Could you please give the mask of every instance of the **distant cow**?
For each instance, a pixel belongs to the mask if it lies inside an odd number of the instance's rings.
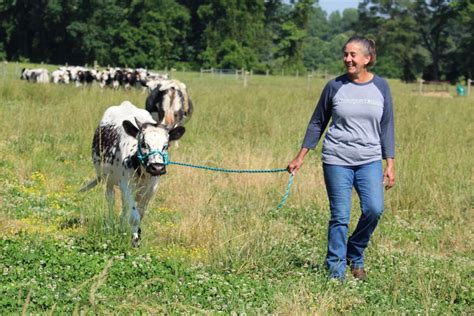
[[[169,128],[173,128],[178,126],[182,126],[191,116],[193,111],[193,105],[187,93],[186,85],[177,80],[160,80],[155,82],[149,95],[146,100],[145,109],[149,111],[154,119],[161,124],[163,124]]]
[[[67,84],[69,84],[70,80],[70,73],[68,70],[64,69],[58,69],[54,71],[53,71],[51,75],[52,77],[53,83],[58,84],[62,83]]]
[[[109,107],[105,112],[94,134],[92,148],[92,158],[96,170],[97,178],[80,191],[84,191],[93,187],[101,180],[106,181],[106,195],[109,206],[109,211],[113,213],[114,203],[114,186],[118,185],[121,190],[123,207],[121,217],[123,221],[130,210],[130,221],[132,236],[132,245],[137,246],[139,242],[141,233],[140,224],[147,206],[154,195],[158,187],[159,178],[166,173],[165,157],[167,156],[168,142],[179,139],[185,132],[184,126],[169,129],[153,120],[149,112],[136,107],[128,101],[124,101],[121,105]]]
[[[95,70],[90,70],[86,69],[84,70],[78,70],[77,73],[76,86],[80,86],[86,84],[86,85],[90,85],[93,83],[97,76],[97,71]]]
[[[48,70],[44,68],[40,68],[32,69],[23,68],[22,70],[20,79],[21,79],[33,82],[42,83],[49,83],[49,75]]]

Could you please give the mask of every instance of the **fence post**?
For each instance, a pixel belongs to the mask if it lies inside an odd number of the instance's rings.
[[[266,73],[266,77],[270,76],[269,75],[269,70],[267,68]]]
[[[471,88],[471,83],[474,81],[470,79],[468,79],[467,82],[467,96],[470,96]]]
[[[2,75],[3,79],[6,79],[7,62],[5,59],[2,64]]]
[[[421,94],[423,90],[423,84],[424,80],[423,79],[419,79],[419,93]]]
[[[204,77],[203,76],[203,68],[200,68],[200,78]]]
[[[314,76],[309,74],[308,74],[307,77],[307,89],[310,90],[310,84],[311,78]]]

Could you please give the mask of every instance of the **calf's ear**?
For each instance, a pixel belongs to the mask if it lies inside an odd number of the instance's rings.
[[[145,129],[147,125],[158,125],[158,123],[150,117],[149,119],[145,119],[144,121],[140,120],[136,117],[135,116],[135,121],[136,125],[140,131]]]
[[[179,126],[173,129],[169,132],[169,140],[171,141],[180,139],[184,134],[185,133],[185,129],[183,126]]]
[[[122,124],[124,129],[127,134],[133,137],[136,137],[137,133],[138,135],[139,130],[133,123],[128,120],[124,120]]]

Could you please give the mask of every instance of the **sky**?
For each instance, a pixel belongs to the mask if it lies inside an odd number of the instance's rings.
[[[334,11],[339,11],[342,13],[343,10],[347,8],[353,8],[357,9],[359,3],[363,1],[361,0],[318,0],[319,4],[322,9],[328,13],[328,15]]]

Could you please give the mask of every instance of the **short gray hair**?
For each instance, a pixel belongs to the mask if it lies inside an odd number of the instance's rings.
[[[376,61],[376,54],[375,41],[362,36],[356,36],[358,35],[350,37],[344,45],[344,50],[348,44],[354,42],[360,44],[360,45],[364,51],[364,55],[366,56],[370,56],[370,60],[368,64],[367,63],[367,67],[370,67],[374,65]]]

